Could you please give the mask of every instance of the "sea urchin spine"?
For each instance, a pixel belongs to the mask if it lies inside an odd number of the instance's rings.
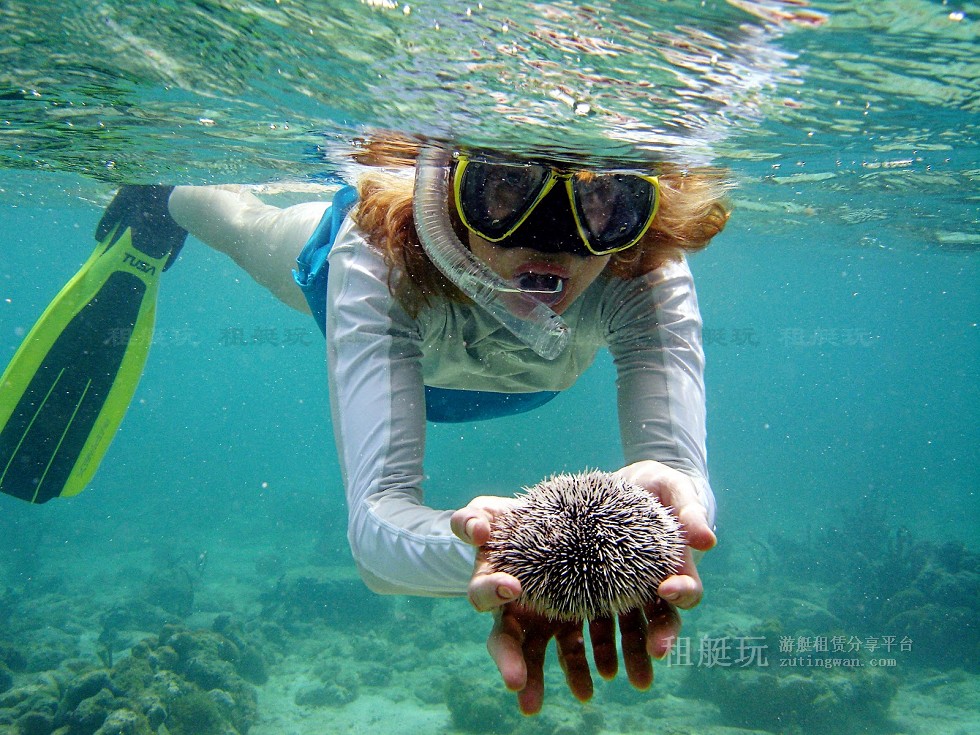
[[[558,474],[519,494],[520,504],[496,519],[486,551],[491,568],[517,577],[523,589],[519,602],[555,620],[584,620],[620,614],[654,600],[659,583],[680,569],[686,544],[680,526],[672,512],[648,492],[609,473],[592,471],[576,474]]]

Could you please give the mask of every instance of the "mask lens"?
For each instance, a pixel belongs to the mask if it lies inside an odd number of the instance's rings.
[[[574,179],[572,186],[576,215],[593,253],[604,254],[618,251],[634,244],[646,231],[656,211],[658,191],[654,183],[642,177],[622,174],[603,174]]]
[[[537,201],[541,192],[550,179],[551,173],[549,168],[535,165],[524,166],[465,161],[457,167],[455,185],[457,206],[461,217],[467,226],[485,239],[492,241],[503,239],[518,226]]]

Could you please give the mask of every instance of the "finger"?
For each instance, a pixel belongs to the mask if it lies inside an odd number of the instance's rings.
[[[472,579],[468,587],[468,598],[473,607],[478,611],[485,612],[502,606],[516,599],[521,593],[521,584],[517,578],[503,572],[483,573],[479,569]]]
[[[499,616],[495,623],[487,642],[487,649],[497,668],[506,687],[512,691],[519,691],[525,688],[527,681],[527,673],[522,646],[523,634],[520,624],[513,616],[505,613]]]
[[[582,622],[561,624],[555,634],[558,651],[559,661],[565,675],[566,682],[572,694],[580,701],[584,702],[589,700],[593,694],[593,685],[584,642]]]
[[[669,653],[681,629],[681,621],[675,607],[660,598],[649,605],[646,612],[648,624],[646,636],[646,649],[649,655],[657,659],[662,659]]]
[[[619,621],[624,662],[628,679],[633,686],[640,690],[646,690],[652,685],[654,677],[653,667],[646,645],[647,623],[643,611],[638,607],[619,616]]]
[[[683,609],[690,609],[698,605],[703,597],[700,583],[688,575],[673,575],[662,582],[658,589],[658,595],[671,604]]]
[[[518,702],[520,711],[526,715],[533,715],[538,713],[542,709],[544,694],[544,685],[543,676],[533,678],[529,675],[528,681],[526,686],[518,692]]]
[[[553,632],[550,626],[533,625],[529,628],[524,640],[523,649],[523,656],[526,669],[526,683],[519,693],[518,699],[521,712],[525,714],[534,714],[540,711],[543,703],[544,693],[544,663],[547,646]]]
[[[454,512],[450,520],[451,529],[456,536],[465,542],[472,545],[481,546],[489,540],[492,516],[486,510],[476,507],[472,504]]]
[[[498,516],[519,506],[521,502],[516,499],[497,496],[478,496],[472,500],[464,507],[454,512],[450,519],[451,528],[456,536],[466,542],[474,545],[481,546],[489,540],[491,527],[494,519]]]
[[[671,604],[684,609],[691,609],[699,604],[703,596],[703,586],[689,548],[685,549],[684,559],[679,573],[666,578],[658,587],[658,595]]]
[[[678,472],[671,472],[652,481],[647,489],[660,499],[665,504],[672,508],[684,531],[686,543],[693,548],[703,551],[711,550],[718,540],[709,525],[707,511],[692,480]]]
[[[694,556],[694,550],[687,546],[684,553],[680,569],[679,574],[687,576],[694,580],[700,589],[701,582]]]
[[[674,506],[678,519],[684,530],[687,545],[700,551],[708,551],[716,545],[717,539],[708,522],[707,513],[704,507],[698,499],[695,497]]]
[[[684,529],[688,545],[704,552],[715,546],[716,538],[708,522],[707,512],[692,478],[678,471],[656,463],[649,467],[647,463],[641,463],[645,468],[637,474],[634,470],[635,464],[618,472],[625,479],[640,485],[666,505],[673,509]]]
[[[590,637],[596,669],[599,674],[605,679],[610,680],[615,677],[618,669],[618,655],[615,643],[615,622],[613,618],[594,618],[589,624]]]

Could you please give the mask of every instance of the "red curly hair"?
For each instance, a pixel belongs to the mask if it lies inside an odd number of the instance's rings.
[[[614,277],[629,279],[643,275],[679,258],[685,253],[702,249],[724,228],[730,213],[725,197],[728,187],[727,178],[718,170],[685,171],[673,166],[658,165],[656,170],[661,190],[660,206],[651,227],[637,245],[612,255],[606,269]],[[369,242],[380,250],[390,268],[389,289],[413,317],[435,297],[464,302],[468,299],[430,260],[420,242],[413,218],[413,183],[410,177],[370,172],[359,181],[359,203],[352,216]],[[368,141],[357,157],[359,161],[371,165],[412,165],[418,145],[413,141],[401,138]],[[458,219],[454,208],[450,208],[454,220]],[[456,221],[455,225],[458,231],[462,224]]]

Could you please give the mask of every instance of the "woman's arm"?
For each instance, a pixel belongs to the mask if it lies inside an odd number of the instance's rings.
[[[641,486],[671,508],[682,525],[688,547],[682,567],[658,586],[658,598],[633,615],[619,616],[623,649],[661,658],[668,654],[681,629],[677,608],[688,609],[700,603],[704,590],[695,564],[699,553],[714,547],[715,500],[708,483],[705,438],[704,358],[701,342],[701,320],[692,278],[686,262],[669,264],[639,280],[619,284],[610,295],[609,342],[617,369],[620,426],[627,465],[618,472],[624,479]],[[636,656],[626,662],[631,683],[642,688],[653,679],[652,667],[648,658]]]
[[[425,431],[425,407],[419,334],[415,323],[388,292],[387,268],[380,255],[369,248],[348,222],[341,230],[329,256],[329,275],[326,313],[330,395],[336,443],[343,472],[349,510],[348,541],[363,579],[374,592],[447,596],[465,594],[473,571],[475,551],[456,537],[449,526],[451,511],[437,511],[423,505],[421,486]]]
[[[388,267],[347,224],[331,250],[327,310],[327,336],[331,399],[335,436],[347,491],[350,546],[364,580],[375,592],[435,595],[463,595],[473,571],[474,551],[454,536],[449,526],[450,511],[441,512],[423,506],[421,488],[425,427],[425,406],[416,326],[391,297],[387,284]],[[266,204],[241,186],[180,187],[171,194],[168,207],[174,219],[198,239],[231,257],[257,281],[290,306],[308,313],[309,308],[291,273],[298,255],[319,223],[330,203],[313,202],[282,208]]]
[[[225,186],[177,186],[169,198],[169,210],[175,221],[207,245],[228,255],[257,282],[286,304],[303,313],[310,313],[302,292],[296,286],[292,274],[297,257],[329,206],[329,202],[309,202],[283,208],[266,204],[244,187],[229,185]]]
[[[642,284],[627,284],[614,300],[617,306],[609,321],[609,345],[616,364],[620,430],[627,465],[654,460],[682,473],[691,479],[710,526],[714,526],[715,500],[708,481],[706,449],[704,363],[701,335],[702,324],[692,277],[686,262],[669,264],[647,275]]]

